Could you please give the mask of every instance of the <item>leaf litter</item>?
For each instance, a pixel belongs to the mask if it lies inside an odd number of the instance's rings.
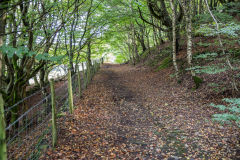
[[[147,68],[141,66],[135,67],[128,65],[115,65],[105,64],[98,73],[85,91],[81,100],[75,95],[74,104],[76,107],[74,114],[65,116],[58,119],[58,126],[60,131],[58,137],[58,146],[54,149],[49,149],[41,159],[165,159],[169,160],[186,159],[240,159],[239,130],[236,126],[229,126],[216,123],[211,120],[211,116],[216,110],[208,105],[214,100],[207,97],[205,90],[195,91],[178,84],[169,76],[171,71],[170,69],[165,69],[159,72],[154,72]]]

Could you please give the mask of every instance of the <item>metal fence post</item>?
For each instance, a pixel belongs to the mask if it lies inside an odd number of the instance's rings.
[[[2,96],[2,94],[0,94],[0,160],[7,160],[7,154],[6,139],[6,134],[5,129],[6,123],[5,125],[4,109],[4,102]]]
[[[69,107],[71,115],[73,112],[73,98],[72,85],[72,81],[71,72],[69,68],[68,73],[68,93]]]
[[[52,113],[52,143],[53,147],[55,147],[57,143],[57,133],[56,118],[56,109],[55,96],[54,81],[55,80],[51,79],[50,82],[51,95]]]

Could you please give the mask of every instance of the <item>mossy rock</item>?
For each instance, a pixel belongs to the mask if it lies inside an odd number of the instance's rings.
[[[195,89],[198,89],[201,84],[203,83],[203,79],[197,76],[193,76],[193,78],[195,85]]]

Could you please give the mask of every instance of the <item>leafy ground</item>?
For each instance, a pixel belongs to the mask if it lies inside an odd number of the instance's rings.
[[[177,84],[169,75],[169,69],[164,69],[159,72],[155,72],[143,67],[133,67],[129,65],[115,65],[105,64],[99,72],[94,78],[81,99],[75,97],[75,103],[76,109],[73,115],[69,115],[58,119],[58,126],[60,129],[57,148],[48,150],[42,159],[167,159],[171,160],[178,159],[240,159],[239,133],[239,129],[234,126],[221,125],[211,121],[211,115],[217,111],[208,105],[212,102],[217,100],[210,96],[203,90],[195,91],[186,86]]]

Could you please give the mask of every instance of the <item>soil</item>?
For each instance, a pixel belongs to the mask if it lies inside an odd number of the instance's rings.
[[[154,72],[149,69],[142,66],[135,67],[126,64],[122,65],[105,64],[95,76],[90,84],[84,92],[82,98],[75,96],[74,104],[76,108],[73,115],[69,114],[58,119],[58,127],[60,131],[58,137],[58,144],[56,148],[47,150],[46,154],[41,159],[118,159],[166,159],[170,160],[185,159],[240,159],[239,128],[233,125],[222,125],[216,122],[212,122],[211,116],[218,111],[208,104],[221,100],[219,97],[210,97],[205,89],[194,90],[190,87],[185,86],[189,83],[179,84],[170,76],[172,69],[165,69],[158,72]]]

